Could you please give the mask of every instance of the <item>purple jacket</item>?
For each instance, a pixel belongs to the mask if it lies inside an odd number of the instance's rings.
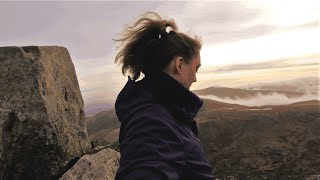
[[[116,175],[116,180],[155,179],[170,179],[174,180],[179,179],[192,179],[196,180],[205,179],[213,179],[212,171],[199,140],[198,135],[196,121],[193,119],[203,104],[202,100],[171,77],[162,72],[148,74],[142,81],[134,82],[129,78],[125,86],[119,94],[117,98],[115,106],[117,115],[121,124],[119,137],[121,158],[120,159],[120,165]]]

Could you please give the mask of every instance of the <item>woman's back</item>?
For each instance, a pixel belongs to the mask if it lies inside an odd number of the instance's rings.
[[[164,20],[156,13],[146,13],[132,26],[127,28],[122,38],[118,39],[122,44],[122,48],[116,56],[116,60],[122,67],[123,74],[129,72],[132,76],[119,94],[115,105],[118,118],[121,122],[119,138],[121,155],[119,168],[115,179],[213,179],[212,172],[197,135],[197,126],[194,118],[204,102],[189,90],[192,83],[197,82],[196,73],[201,64],[200,54],[201,44],[199,39],[190,37],[177,31],[177,27],[173,20],[168,21]],[[136,81],[142,72],[146,76],[140,81]]]
[[[197,128],[196,123],[188,112],[192,112],[196,114],[202,104],[201,100],[191,93],[187,93],[180,84],[170,77],[163,73],[157,75],[153,75],[140,81],[136,82],[129,79],[126,85],[119,95],[116,104],[116,109],[121,125],[119,140],[121,153],[120,167],[118,170],[116,179],[140,179],[144,177],[151,179],[155,178],[164,179],[213,179],[210,167],[197,136]],[[188,99],[183,103],[191,103],[195,105],[185,112],[182,108],[188,106],[180,102],[178,98],[184,98]],[[161,87],[166,87],[168,90],[161,91]]]

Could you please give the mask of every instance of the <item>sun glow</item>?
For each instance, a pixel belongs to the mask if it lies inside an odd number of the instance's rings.
[[[312,28],[314,29],[299,30],[288,32],[283,32],[266,36],[260,37],[253,39],[243,40],[235,42],[219,45],[213,45],[209,44],[203,46],[201,53],[202,64],[206,66],[224,65],[246,63],[250,63],[266,61],[271,60],[288,57],[302,56],[308,54],[320,54],[320,32],[319,28]]]

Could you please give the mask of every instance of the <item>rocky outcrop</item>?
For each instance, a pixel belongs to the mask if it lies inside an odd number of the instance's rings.
[[[91,143],[93,150],[100,147],[110,148],[117,151],[118,152],[120,152],[120,148],[119,139],[117,139],[112,142],[104,141],[106,140],[102,139],[98,138],[100,139],[95,139],[91,141]]]
[[[111,180],[115,179],[115,175],[117,170],[119,166],[119,162],[120,156],[119,152],[109,148],[105,149],[103,149],[94,154],[90,155],[85,155],[78,160],[76,164],[59,179],[62,180],[73,180],[77,179],[94,180]]]
[[[31,46],[29,47],[4,47],[0,48],[0,156],[0,179],[48,179],[59,173],[59,169],[64,166],[72,159],[87,153],[90,149],[84,116],[83,101],[76,76],[75,69],[67,49],[62,47],[41,47]]]

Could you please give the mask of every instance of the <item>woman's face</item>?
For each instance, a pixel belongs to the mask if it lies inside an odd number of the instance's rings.
[[[200,54],[196,54],[189,63],[187,63],[184,61],[182,61],[181,77],[179,78],[182,85],[188,89],[191,87],[192,83],[197,81],[197,77],[196,76],[198,69],[201,65],[201,63]]]

